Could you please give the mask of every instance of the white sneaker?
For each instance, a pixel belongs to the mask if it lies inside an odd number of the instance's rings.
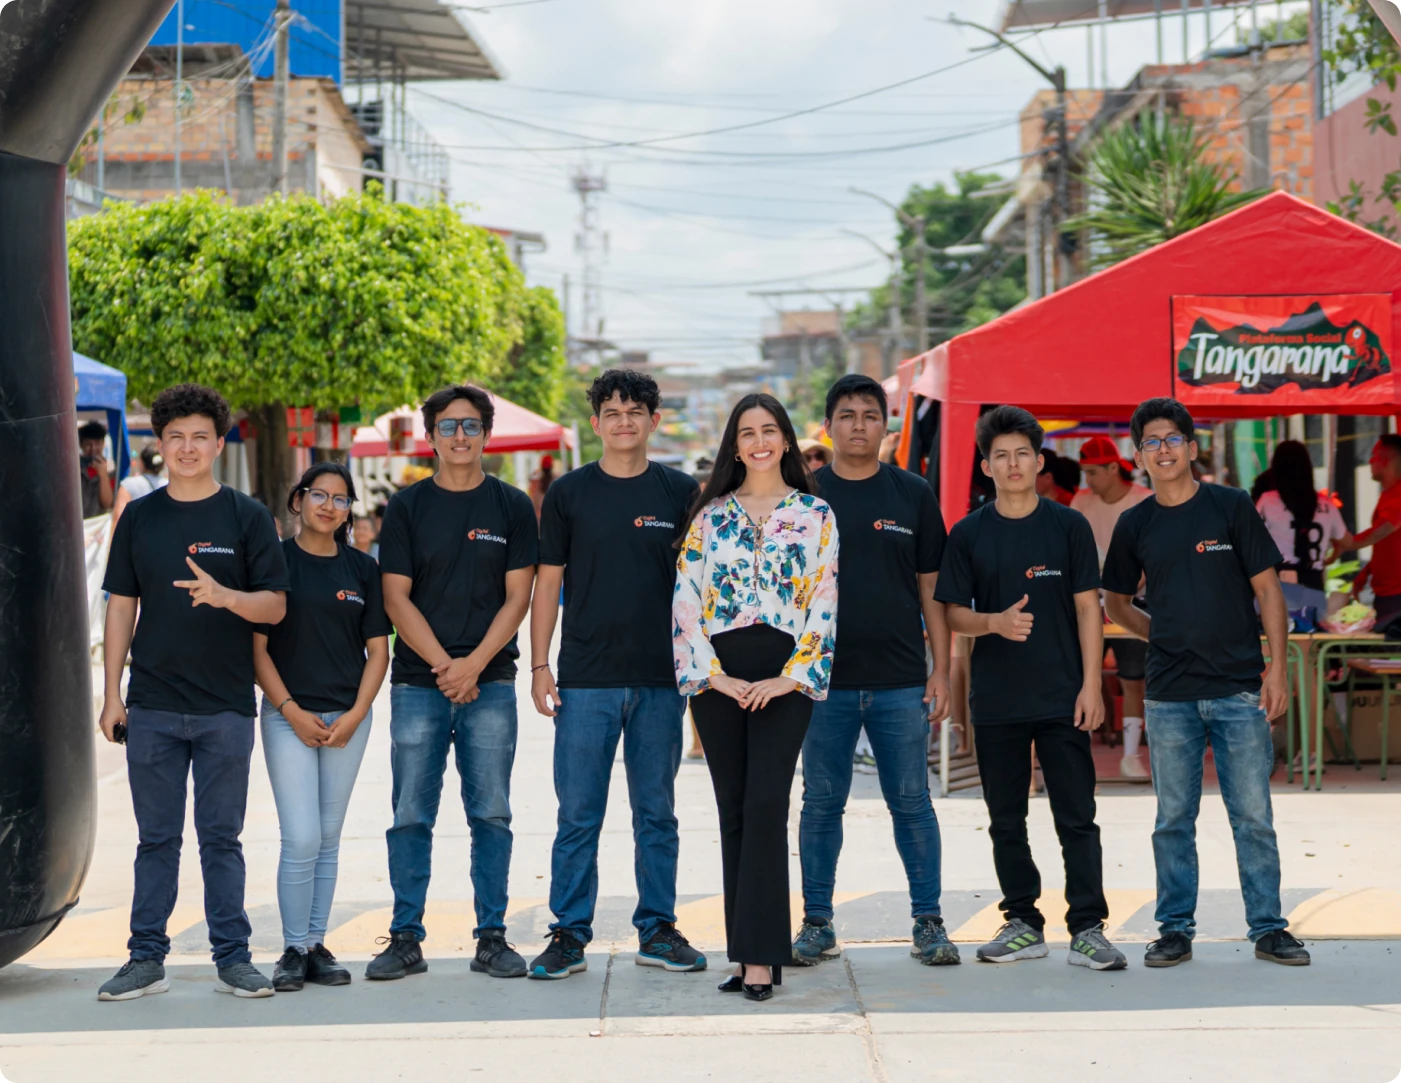
[[[1135,756],[1126,756],[1121,759],[1120,769],[1121,777],[1140,778],[1148,778],[1148,773],[1139,757]]]

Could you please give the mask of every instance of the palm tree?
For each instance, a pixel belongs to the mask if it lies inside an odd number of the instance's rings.
[[[1091,234],[1090,263],[1097,270],[1188,231],[1265,194],[1264,190],[1230,191],[1238,176],[1221,164],[1207,160],[1210,136],[1197,130],[1190,119],[1161,115],[1141,118],[1140,123],[1123,125],[1102,137],[1093,151],[1084,181],[1092,191],[1090,210],[1065,222],[1066,231],[1088,230]]]

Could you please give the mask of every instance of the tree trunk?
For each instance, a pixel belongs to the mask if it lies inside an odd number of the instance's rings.
[[[249,410],[257,426],[256,453],[257,475],[255,485],[255,496],[266,504],[277,520],[284,538],[292,536],[291,514],[286,511],[287,494],[295,483],[293,449],[289,447],[285,405],[272,404]]]

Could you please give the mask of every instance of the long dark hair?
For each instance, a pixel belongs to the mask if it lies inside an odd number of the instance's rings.
[[[347,467],[339,463],[328,461],[323,461],[314,464],[306,470],[298,482],[289,492],[287,500],[287,511],[295,515],[299,513],[296,503],[298,497],[306,493],[313,485],[317,478],[327,475],[338,476],[345,484],[348,497],[353,505],[357,498],[353,477]],[[354,517],[353,510],[347,514],[345,522],[333,532],[335,541],[340,544],[349,545]]]
[[[744,482],[748,470],[737,455],[737,432],[740,418],[746,411],[758,407],[769,413],[777,422],[786,445],[780,463],[781,477],[790,487],[809,494],[816,494],[816,484],[801,454],[793,425],[783,405],[771,395],[764,393],[751,393],[737,402],[728,418],[716,456],[714,467],[698,494],[688,514],[685,528],[680,532],[683,539],[697,513],[712,500],[738,489]]]
[[[1315,488],[1312,459],[1306,445],[1296,440],[1286,440],[1277,445],[1272,457],[1270,471],[1275,488],[1298,528],[1307,527],[1314,520],[1319,503],[1319,496]]]

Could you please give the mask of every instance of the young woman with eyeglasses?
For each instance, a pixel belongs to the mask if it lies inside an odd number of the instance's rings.
[[[255,673],[264,694],[261,715],[263,745],[281,827],[278,891],[285,950],[273,973],[276,992],[298,991],[306,981],[324,985],[346,985],[351,977],[323,944],[337,876],[340,832],[371,727],[371,706],[387,672],[390,625],[383,609],[379,570],[374,559],[349,545],[351,508],[357,496],[349,470],[337,463],[321,462],[308,469],[290,493],[286,507],[301,521],[298,536],[281,542],[290,575],[286,617],[278,625],[258,627],[254,641]]]

